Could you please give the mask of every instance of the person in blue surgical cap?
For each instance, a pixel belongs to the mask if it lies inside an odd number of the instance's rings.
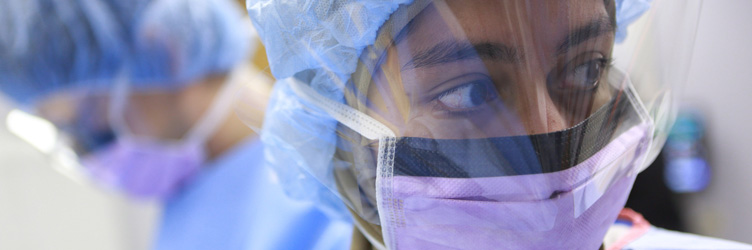
[[[165,204],[154,249],[342,249],[348,246],[352,227],[349,221],[329,217],[312,203],[289,199],[278,184],[276,176],[261,163],[263,148],[248,125],[259,127],[263,114],[269,80],[248,60],[257,48],[251,26],[238,7],[230,0],[150,0],[127,1],[105,0],[1,0],[0,5],[0,90],[22,108],[48,120],[60,131],[54,152],[76,152],[83,173],[103,187],[117,190],[135,199],[157,200]],[[239,106],[243,107],[244,124],[232,111]]]
[[[355,224],[351,249],[752,249],[750,245],[654,228],[637,212],[623,208],[636,176],[650,164],[663,146],[674,116],[677,94],[686,80],[701,1],[637,0],[389,0],[248,0],[247,8],[268,53],[271,71],[277,79],[261,134],[267,160],[279,174],[287,192],[301,199],[319,200],[319,204],[345,204]]]

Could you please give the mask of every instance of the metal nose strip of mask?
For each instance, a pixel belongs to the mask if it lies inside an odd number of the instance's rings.
[[[317,107],[322,109],[336,120],[365,137],[371,140],[377,140],[383,137],[395,137],[395,133],[382,123],[367,115],[344,104],[333,101],[323,96],[307,85],[292,77],[284,80],[290,84],[292,90],[301,98]]]

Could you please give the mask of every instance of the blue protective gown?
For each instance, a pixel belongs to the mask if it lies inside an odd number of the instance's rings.
[[[352,230],[352,222],[331,220],[309,202],[296,201],[287,197],[278,183],[273,172],[262,164],[263,150],[261,143],[254,140],[241,144],[215,161],[178,193],[167,201],[164,208],[155,248],[161,250],[222,249],[349,249]]]

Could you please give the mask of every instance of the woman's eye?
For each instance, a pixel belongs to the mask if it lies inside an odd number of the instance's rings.
[[[437,99],[441,106],[442,106],[449,111],[460,111],[472,109],[482,105],[496,97],[496,94],[490,86],[490,83],[482,82],[473,82],[449,90],[441,94]]]
[[[607,60],[603,59],[597,59],[589,61],[577,66],[567,73],[560,87],[564,89],[590,90],[596,88],[607,63]]]

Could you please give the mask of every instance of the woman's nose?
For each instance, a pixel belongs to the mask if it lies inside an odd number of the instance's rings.
[[[567,128],[567,118],[560,110],[555,102],[550,95],[546,87],[545,80],[541,80],[521,85],[519,91],[520,96],[518,96],[516,105],[518,114],[523,125],[529,134],[537,134],[548,133],[563,130]]]

